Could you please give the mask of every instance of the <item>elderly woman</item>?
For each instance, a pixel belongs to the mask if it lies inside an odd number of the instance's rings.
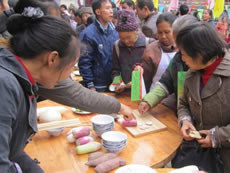
[[[164,103],[167,106],[176,111],[176,107],[178,91],[178,74],[181,72],[187,71],[188,69],[187,65],[182,61],[180,52],[177,52],[176,54],[170,62],[170,63],[166,70],[163,74],[160,79],[156,84],[154,88],[145,96],[140,104],[139,103],[138,109],[140,113],[145,113],[158,104],[165,98],[172,94]],[[172,26],[173,30],[174,39],[176,39],[176,36],[179,31],[183,28],[189,25],[198,21],[197,18],[194,17],[190,15],[184,15],[176,19]]]
[[[184,141],[181,148],[178,153],[176,159],[180,158],[175,166],[180,167],[189,164],[193,164],[203,168],[206,171],[212,173],[229,172],[230,168],[230,118],[229,114],[230,110],[229,104],[230,100],[230,93],[229,89],[230,83],[230,54],[225,43],[211,26],[202,22],[198,22],[183,29],[178,33],[176,41],[178,47],[182,55],[182,59],[186,64],[190,68],[187,73],[184,85],[184,91],[179,103],[178,110],[178,117],[181,130]],[[197,139],[189,133],[194,130],[198,130],[202,137]],[[194,155],[197,159],[191,159]],[[187,146],[190,150],[185,150]],[[191,153],[186,155],[186,151]]]
[[[112,78],[116,78],[114,77],[121,75],[122,79],[126,85],[128,83],[131,81],[132,68],[134,64],[139,63],[141,62],[141,58],[147,45],[152,41],[152,39],[146,38],[143,34],[138,31],[139,30],[137,21],[134,12],[130,10],[120,10],[118,13],[118,22],[117,20],[116,30],[118,31],[120,39],[115,44],[113,48],[112,67]],[[116,90],[116,92],[121,92],[125,89],[124,88],[120,90]]]

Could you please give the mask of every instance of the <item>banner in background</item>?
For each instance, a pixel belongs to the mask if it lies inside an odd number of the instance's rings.
[[[158,8],[158,6],[159,0],[153,0],[154,6],[157,10]]]
[[[213,11],[213,15],[214,14],[216,18],[219,18],[222,13],[223,13],[224,9],[224,0],[216,0],[215,3]]]
[[[168,10],[169,13],[171,10],[177,10],[178,8],[178,0],[171,0]]]

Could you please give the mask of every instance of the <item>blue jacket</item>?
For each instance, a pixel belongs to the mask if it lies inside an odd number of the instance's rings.
[[[80,73],[83,78],[84,81],[88,88],[104,89],[108,87],[108,86],[112,81],[111,77],[112,67],[112,52],[113,46],[115,41],[119,39],[118,33],[116,31],[113,24],[109,22],[109,24],[106,31],[105,31],[97,20],[96,20],[90,25],[81,33],[80,38],[83,42],[87,44],[88,48],[87,52],[85,55],[81,56],[78,65],[79,65]]]
[[[18,173],[18,169],[11,163],[17,163],[21,168],[23,173],[43,173],[42,169],[37,165],[35,161],[30,158],[24,151],[24,146],[28,143],[30,136],[34,134],[37,130],[36,102],[34,93],[37,89],[35,83],[34,87],[29,81],[25,71],[22,66],[10,52],[3,48],[0,48],[0,91],[1,95],[0,110],[0,166],[1,173],[2,172]],[[33,99],[30,99],[30,95],[34,97]]]

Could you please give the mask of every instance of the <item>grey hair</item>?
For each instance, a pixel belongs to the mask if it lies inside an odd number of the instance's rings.
[[[195,17],[191,15],[184,15],[179,17],[173,22],[172,27],[174,32],[179,33],[180,30],[187,26],[196,22],[198,22],[198,19]]]

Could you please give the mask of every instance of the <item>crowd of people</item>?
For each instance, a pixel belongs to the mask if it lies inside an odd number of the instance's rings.
[[[120,112],[128,121],[134,118],[131,108],[119,102],[116,98],[104,95],[99,92],[109,92],[109,86],[118,75],[126,85],[131,82],[132,70],[138,70],[143,76],[147,92],[137,108],[142,115],[160,103],[168,107],[177,113],[179,126],[184,139],[172,163],[172,167],[182,167],[188,165],[196,165],[201,169],[211,173],[227,173],[230,169],[230,109],[228,105],[230,97],[228,88],[230,80],[230,59],[228,41],[229,26],[227,13],[223,13],[218,22],[214,21],[212,15],[212,10],[204,9],[202,19],[198,17],[196,12],[190,12],[188,6],[182,4],[177,12],[165,12],[161,13],[155,8],[152,0],[136,0],[135,4],[132,0],[121,0],[119,6],[107,0],[93,0],[91,6],[72,7],[68,9],[66,5],[60,5],[54,0],[19,0],[11,6],[7,0],[0,0],[0,90],[3,101],[0,105],[0,167],[3,172],[27,172],[40,173],[44,171],[24,151],[24,147],[28,143],[30,136],[37,132],[36,107],[38,96],[69,106],[79,108],[90,112],[111,114]],[[70,76],[73,66],[78,62],[80,74],[83,78],[83,85],[71,79]],[[191,130],[199,131],[202,136],[202,139],[196,139],[188,135]],[[114,91],[121,94],[126,89]],[[125,92],[130,92],[128,88]]]

